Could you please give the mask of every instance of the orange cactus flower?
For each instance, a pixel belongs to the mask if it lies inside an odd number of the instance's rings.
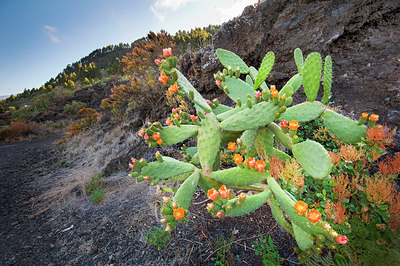
[[[272,89],[271,87],[271,95],[274,99],[275,98],[279,97],[279,94],[277,90],[276,89]]]
[[[318,210],[312,209],[308,212],[307,217],[312,223],[318,222],[321,218],[321,214],[317,211]]]
[[[167,118],[166,123],[167,126],[172,126],[173,124],[170,118]]]
[[[234,152],[236,149],[237,148],[235,143],[234,142],[230,142],[228,145],[228,149],[232,152]]]
[[[166,48],[164,49],[163,50],[163,55],[166,56],[170,56],[172,53],[172,48]]]
[[[166,84],[168,80],[168,76],[164,73],[161,73],[160,78],[159,76],[159,81],[164,84]]]
[[[247,165],[251,168],[253,168],[256,164],[256,163],[255,159],[251,158],[248,158],[247,161]]]
[[[218,191],[214,188],[213,188],[209,190],[208,191],[207,195],[209,199],[215,201],[218,197]]]
[[[222,198],[227,198],[230,194],[230,189],[226,189],[228,188],[224,185],[220,187],[218,191]]]
[[[298,129],[299,125],[297,121],[293,120],[289,122],[289,129],[295,131]]]
[[[369,116],[369,120],[373,122],[377,122],[379,119],[379,115],[374,114],[371,114],[370,118]]]
[[[242,191],[239,195],[239,198],[243,200],[246,198],[246,194],[243,192]]]
[[[184,209],[182,208],[178,208],[173,210],[173,214],[175,218],[175,220],[179,220],[183,218],[185,216],[184,211]]]
[[[220,80],[216,80],[215,82],[217,86],[220,86],[221,83]]]
[[[180,119],[180,118],[179,114],[176,113],[173,115],[174,119],[178,119],[176,120]]]
[[[168,88],[168,91],[172,94],[174,94],[178,91],[179,87],[177,83],[176,82]]]
[[[163,143],[161,138],[156,141],[156,142],[158,145],[162,145]]]
[[[158,132],[154,133],[153,134],[152,136],[154,139],[155,140],[157,141],[159,138],[160,140],[160,133]]]
[[[144,180],[148,180],[149,178],[149,176],[144,176],[143,178]]]
[[[282,120],[281,123],[280,122],[282,128],[286,128],[288,125],[288,121],[286,120]]]
[[[243,156],[239,154],[235,154],[233,158],[234,162],[238,165],[242,163],[243,161]]]
[[[368,117],[368,113],[362,113],[361,118],[363,119],[367,119]]]
[[[307,212],[308,206],[307,204],[301,201],[299,201],[295,203],[294,207],[299,214],[302,215]]]
[[[266,166],[263,160],[258,160],[255,165],[255,169],[260,172],[264,171],[264,170]]]
[[[135,167],[135,165],[130,163],[129,162],[129,167],[130,169],[134,169]]]

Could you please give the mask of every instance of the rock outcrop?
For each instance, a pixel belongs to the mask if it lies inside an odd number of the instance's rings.
[[[357,117],[363,112],[376,113],[380,115],[382,121],[392,126],[400,126],[400,1],[378,1],[368,0],[340,1],[311,1],[276,0],[262,2],[258,7],[248,6],[240,16],[224,24],[214,36],[213,45],[191,55],[184,55],[182,68],[186,73],[190,73],[200,91],[207,92],[218,90],[214,84],[213,74],[222,68],[215,55],[215,49],[222,48],[230,50],[242,57],[247,64],[258,67],[264,55],[269,51],[274,51],[276,58],[275,65],[267,81],[270,84],[282,85],[297,71],[293,58],[293,52],[296,47],[301,48],[305,56],[313,51],[332,56],[334,73],[332,100],[348,114]]]

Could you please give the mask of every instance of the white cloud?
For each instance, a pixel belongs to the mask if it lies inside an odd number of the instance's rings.
[[[258,1],[256,0],[221,0],[215,2],[215,7],[214,5],[215,12],[217,15],[220,21],[220,23],[226,22],[235,17],[241,15],[242,12],[245,7],[249,5],[252,5]]]
[[[166,16],[171,12],[176,10],[182,6],[189,2],[197,1],[199,0],[156,0],[150,7],[150,9],[157,18],[162,22],[163,22]]]
[[[52,42],[56,43],[60,43],[60,42],[59,38],[56,36],[56,32],[59,30],[55,27],[47,25],[45,25],[42,30],[43,30]]]

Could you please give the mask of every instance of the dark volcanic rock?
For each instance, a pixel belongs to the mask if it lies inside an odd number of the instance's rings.
[[[248,65],[259,67],[261,60],[268,51],[274,51],[276,58],[276,62],[267,82],[281,86],[297,71],[293,57],[293,52],[296,47],[301,48],[305,56],[312,51],[317,51],[324,56],[331,55],[333,59],[334,74],[333,85],[333,100],[336,105],[341,105],[346,113],[353,114],[357,117],[361,112],[378,113],[383,121],[392,126],[400,126],[399,114],[400,108],[400,84],[399,73],[400,63],[399,59],[400,49],[400,1],[367,1],[363,0],[347,1],[311,1],[277,0],[275,1],[264,1],[256,8],[249,6],[244,10],[241,16],[223,25],[213,38],[213,50],[209,47],[197,53],[190,58],[192,64],[190,69],[199,71],[198,75],[199,79],[197,88],[201,90],[207,90],[213,87],[213,79],[212,75],[222,68],[219,63],[215,63],[215,58],[212,54],[216,48],[222,48],[230,50],[242,57]],[[203,62],[206,58],[211,58],[207,65]],[[205,65],[205,69],[198,67]]]

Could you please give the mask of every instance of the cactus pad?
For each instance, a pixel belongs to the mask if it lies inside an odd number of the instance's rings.
[[[272,131],[281,144],[285,146],[287,149],[291,150],[293,145],[292,139],[291,139],[289,135],[284,133],[278,125],[272,122],[267,126],[272,130]]]
[[[248,157],[252,157],[256,156],[257,150],[256,152],[255,146],[255,142],[257,135],[257,129],[251,129],[244,131],[240,138],[241,138],[243,144],[246,145],[246,154]]]
[[[222,121],[239,112],[247,108],[247,106],[245,105],[240,106],[242,107],[238,107],[226,112],[222,113],[218,115],[217,114],[217,119],[220,121]]]
[[[274,64],[275,59],[275,55],[274,53],[270,51],[265,55],[263,59],[254,84],[254,90],[258,89],[259,87],[265,80],[268,76]]]
[[[311,235],[298,226],[292,220],[292,226],[295,238],[299,248],[304,251],[312,247],[314,243],[315,242],[310,239]]]
[[[330,173],[332,169],[332,164],[328,153],[320,143],[313,141],[306,141],[293,145],[292,150],[294,156],[307,173],[308,172],[313,178],[320,179],[327,177]]]
[[[194,98],[192,101],[206,112],[212,112],[211,108],[210,107],[205,100],[201,95],[192,85],[186,78],[179,70],[176,70],[178,76],[177,83],[178,83],[180,88],[184,91],[187,97],[189,97],[189,92],[192,91],[194,92]]]
[[[272,131],[267,127],[261,128],[263,129],[258,130],[256,139],[253,142],[255,146],[256,150],[258,154],[261,158],[264,158],[266,154],[269,158],[273,153],[274,151],[273,147],[274,141],[274,135]]]
[[[315,101],[313,102],[305,102],[301,104],[296,105],[287,109],[285,113],[283,113],[279,119],[279,120],[283,120],[284,119],[288,121],[295,120],[300,123],[310,121],[315,119],[319,117],[323,112],[325,108],[323,104],[321,102]]]
[[[181,162],[171,157],[163,156],[163,162],[157,162],[159,161],[152,162],[142,168],[141,173],[144,176],[148,176],[152,178],[165,179],[184,179],[191,175],[195,169],[195,166],[191,164]]]
[[[246,83],[250,85],[252,88],[254,85],[253,81],[250,75],[246,75]]]
[[[217,107],[212,110],[215,115],[218,115],[226,112],[232,110],[232,108],[225,105],[219,104]]]
[[[289,80],[279,92],[279,96],[281,96],[284,94],[288,97],[290,97],[299,89],[302,84],[302,79],[301,75],[297,74],[296,74]]]
[[[180,127],[176,126],[174,126],[164,127],[160,132],[161,138],[164,144],[169,145],[175,144],[183,141],[195,135],[198,131],[199,126],[189,125],[181,125]]]
[[[322,103],[327,104],[329,100],[331,95],[332,75],[332,60],[330,56],[328,56],[325,58],[324,69],[324,83],[323,81],[324,92],[323,97],[321,101]]]
[[[250,75],[253,80],[254,81],[255,81],[258,74],[258,70],[255,67],[251,66],[250,69]],[[260,88],[263,90],[267,90],[269,94],[270,91],[267,85],[264,80],[264,82],[261,83]]]
[[[303,79],[303,84],[304,90],[308,100],[312,103],[316,98],[318,93],[320,82],[322,70],[322,61],[321,56],[319,53],[313,52],[308,55],[304,63],[302,79]]]
[[[198,135],[198,150],[201,166],[203,170],[207,174],[211,172],[216,158],[219,151],[221,140],[221,134],[217,119],[213,113],[210,113],[206,115],[205,119],[202,120]]]
[[[216,54],[220,61],[222,65],[226,68],[230,67],[234,70],[238,67],[240,68],[240,72],[241,74],[245,74],[249,73],[249,68],[241,58],[232,52],[219,48],[216,50]]]
[[[242,186],[251,185],[260,182],[265,179],[269,176],[269,172],[259,172],[255,170],[247,169],[243,169],[238,167],[234,167],[229,169],[217,171],[211,173],[211,178],[215,179],[229,186]]]
[[[275,115],[279,110],[280,106],[276,105],[271,102],[261,102],[256,104],[250,109],[245,109],[222,121],[221,124],[221,128],[227,130],[238,131],[250,129],[259,127],[267,124],[275,120]]]
[[[269,203],[272,214],[275,219],[280,226],[286,231],[293,235],[293,229],[291,225],[287,222],[281,209],[277,204],[277,203],[274,196],[272,195],[269,200]]]
[[[298,72],[301,76],[303,72],[304,61],[303,63],[304,58],[303,60],[303,55],[302,51],[298,48],[296,48],[294,52],[294,57],[295,61],[298,71]]]
[[[231,204],[232,205],[232,209],[231,210],[226,212],[226,216],[231,217],[241,216],[256,210],[262,206],[270,197],[272,193],[270,188],[266,187],[264,191],[254,195],[246,197],[245,201],[239,206],[237,206],[233,203],[238,199],[229,200],[227,204]]]
[[[174,196],[174,201],[179,204],[178,205],[186,210],[189,208],[191,201],[198,184],[200,176],[199,172],[195,171],[182,183],[177,191]]]
[[[229,91],[230,92],[226,94],[234,101],[237,102],[237,98],[241,100],[241,102],[245,103],[247,99],[247,96],[249,93],[251,98],[254,102],[254,91],[252,87],[250,85],[243,81],[239,79],[228,77],[226,77],[226,79],[224,83],[228,86]]]
[[[324,120],[325,124],[331,132],[334,135],[342,141],[346,143],[353,144],[360,142],[362,137],[365,137],[367,128],[365,125],[360,125],[355,121],[351,119],[341,115],[331,110],[327,110],[323,112],[322,117]]]

